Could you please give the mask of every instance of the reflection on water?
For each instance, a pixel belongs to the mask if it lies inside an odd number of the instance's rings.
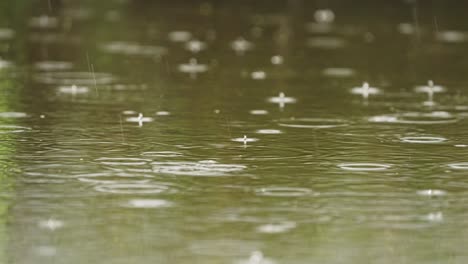
[[[465,73],[468,24],[465,18],[466,3],[441,1],[315,1],[293,0],[257,2],[241,1],[41,1],[5,0],[0,7],[0,57],[0,263],[362,263],[466,263],[468,180],[467,130],[468,102]]]

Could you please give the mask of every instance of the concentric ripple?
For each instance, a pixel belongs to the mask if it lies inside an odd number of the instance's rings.
[[[446,138],[440,137],[421,136],[407,136],[409,137],[404,137],[400,138],[401,141],[407,143],[426,144],[432,144],[441,143],[447,140]]]
[[[215,161],[211,160],[205,160],[207,161],[189,162],[153,162],[153,171],[157,173],[177,175],[186,176],[203,176],[208,177],[223,176],[230,175],[230,173],[240,172],[247,168],[246,166],[238,164],[221,164]]]
[[[99,158],[95,160],[102,164],[106,165],[117,166],[139,166],[147,164],[147,163],[151,161],[147,159],[135,158],[123,158],[115,157],[117,158],[112,158],[102,157],[104,158]]]
[[[31,128],[22,126],[10,125],[0,125],[0,134],[1,134],[19,133],[31,130]]]
[[[423,125],[440,124],[446,124],[455,123],[460,120],[451,113],[443,111],[436,111],[432,112],[408,112],[404,113],[383,115],[370,117],[368,120],[369,122],[378,123],[384,123],[407,124],[419,124]]]
[[[69,85],[80,85],[84,86],[91,85],[100,85],[109,84],[115,81],[116,79],[113,75],[109,73],[91,72],[45,72],[34,75],[34,79],[38,82],[46,84]]]
[[[306,188],[294,187],[264,187],[266,188],[262,188],[255,190],[256,195],[264,196],[285,197],[297,197],[310,195],[315,193],[310,189]]]
[[[167,183],[162,183],[152,182],[150,183],[117,183],[113,184],[99,185],[95,186],[95,190],[99,192],[107,193],[120,194],[148,194],[171,193],[175,191],[173,187]]]
[[[348,126],[350,123],[345,120],[340,119],[324,118],[293,118],[289,119],[280,119],[277,125],[284,127],[314,129],[321,129],[341,127]]]
[[[380,171],[390,169],[392,166],[390,164],[370,163],[342,163],[337,165],[340,168],[344,170],[355,171]]]
[[[457,163],[454,163],[448,164],[449,167],[453,169],[460,170],[468,170],[468,162],[461,162]]]

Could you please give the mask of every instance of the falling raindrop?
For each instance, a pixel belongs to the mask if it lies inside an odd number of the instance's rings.
[[[185,48],[189,51],[193,53],[197,53],[206,49],[207,46],[206,43],[203,42],[198,40],[193,40],[189,41],[185,44]]]
[[[364,99],[368,99],[369,95],[373,95],[381,93],[380,89],[374,87],[370,87],[368,83],[366,82],[365,81],[361,87],[355,87],[351,89],[351,93],[356,94],[361,94]]]
[[[279,65],[283,64],[284,60],[282,56],[280,55],[274,55],[276,56],[272,56],[271,59],[271,63],[274,65]]]

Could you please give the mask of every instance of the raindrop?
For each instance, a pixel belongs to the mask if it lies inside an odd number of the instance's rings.
[[[257,110],[253,110],[249,111],[250,114],[255,115],[267,115],[268,113],[268,111],[267,110],[255,109]]]
[[[279,65],[283,64],[284,60],[282,56],[280,55],[274,55],[276,56],[272,56],[271,59],[271,63],[274,65]]]
[[[438,31],[436,34],[436,39],[439,41],[447,43],[453,43],[455,44],[460,43],[464,43],[468,41],[468,32],[451,30],[447,31]]]
[[[58,18],[45,15],[42,15],[38,17],[34,17],[30,19],[29,24],[31,27],[44,28],[54,28],[58,26],[58,21],[59,23]]]
[[[367,82],[364,82],[362,86],[360,87],[355,87],[351,89],[351,93],[354,94],[358,94],[362,95],[363,98],[366,99],[370,96],[368,95],[373,95],[381,93],[381,92],[378,88],[372,87],[371,88]]]
[[[168,36],[169,40],[173,42],[185,42],[189,41],[192,37],[192,35],[190,32],[186,31],[173,31],[168,34]]]
[[[252,251],[248,259],[239,261],[238,260],[237,264],[275,264],[275,262],[269,259],[264,257],[263,253],[260,251]]]
[[[157,199],[132,199],[127,202],[124,206],[134,208],[160,208],[171,207],[173,204],[170,202],[165,200]]]
[[[198,40],[193,40],[189,41],[185,44],[185,48],[189,51],[193,53],[197,53],[206,49],[207,46],[206,43],[203,42]]]
[[[139,113],[138,117],[130,117],[126,118],[126,121],[129,122],[134,122],[138,123],[140,127],[145,123],[154,121],[154,119],[150,117],[144,117],[142,113]]]
[[[318,36],[316,37],[312,37],[307,40],[307,46],[312,48],[327,49],[335,49],[342,48],[346,45],[346,41],[343,39],[339,37],[325,36]]]
[[[334,22],[335,18],[335,15],[333,11],[329,9],[319,9],[314,12],[314,18],[317,23],[330,23]]]
[[[425,190],[421,190],[417,191],[417,194],[423,196],[444,196],[448,193],[446,191],[434,189],[427,189]]]
[[[72,85],[68,86],[62,86],[58,87],[58,92],[61,93],[76,95],[77,94],[85,94],[89,92],[89,88],[85,86],[80,86]]]
[[[253,49],[253,44],[250,42],[241,37],[238,38],[232,42],[231,43],[231,48],[235,51],[237,55],[244,55],[246,51]]]
[[[442,212],[437,212],[435,213],[430,213],[423,217],[426,220],[432,222],[439,222],[443,221],[443,216]]]
[[[53,231],[54,231],[63,227],[64,223],[62,221],[50,218],[51,219],[40,221],[38,224],[40,228],[47,229]]]
[[[262,80],[266,79],[266,73],[263,71],[255,71],[251,73],[251,78],[255,80]]]
[[[188,73],[192,79],[195,79],[196,78],[198,74],[206,72],[208,69],[208,67],[206,65],[202,64],[198,64],[197,59],[193,58],[191,59],[190,59],[189,63],[187,63],[179,65],[179,71],[183,73]]]
[[[285,221],[283,222],[269,224],[265,224],[258,227],[257,228],[257,232],[264,233],[272,234],[283,233],[295,228],[297,223],[289,221]]]
[[[13,38],[13,37],[15,33],[12,29],[6,28],[0,28],[0,40],[4,40]]]
[[[355,75],[355,71],[353,69],[347,68],[327,68],[322,71],[322,75],[327,76],[325,77],[342,78],[346,78],[351,77]]]
[[[236,142],[240,142],[244,143],[244,145],[251,142],[255,142],[259,140],[256,138],[248,138],[245,134],[243,138],[233,138],[232,141]]]
[[[274,129],[260,129],[256,131],[256,133],[261,134],[280,134],[284,133],[280,130]]]
[[[171,115],[171,113],[167,111],[157,111],[155,114],[158,116],[167,116]]]
[[[284,93],[282,92],[281,91],[277,97],[272,97],[268,98],[268,102],[278,104],[280,108],[284,108],[285,104],[295,103],[296,101],[296,99],[292,97],[286,97]]]
[[[386,170],[391,168],[391,165],[387,164],[371,163],[343,163],[336,165],[340,168],[344,170],[353,171],[379,171]]]

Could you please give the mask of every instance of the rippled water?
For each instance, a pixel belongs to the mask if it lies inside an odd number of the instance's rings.
[[[467,69],[468,23],[465,17],[466,4],[461,1],[298,1],[132,1],[34,1],[6,0],[0,7],[0,58],[0,263],[245,263],[466,263],[468,180],[468,124]]]

